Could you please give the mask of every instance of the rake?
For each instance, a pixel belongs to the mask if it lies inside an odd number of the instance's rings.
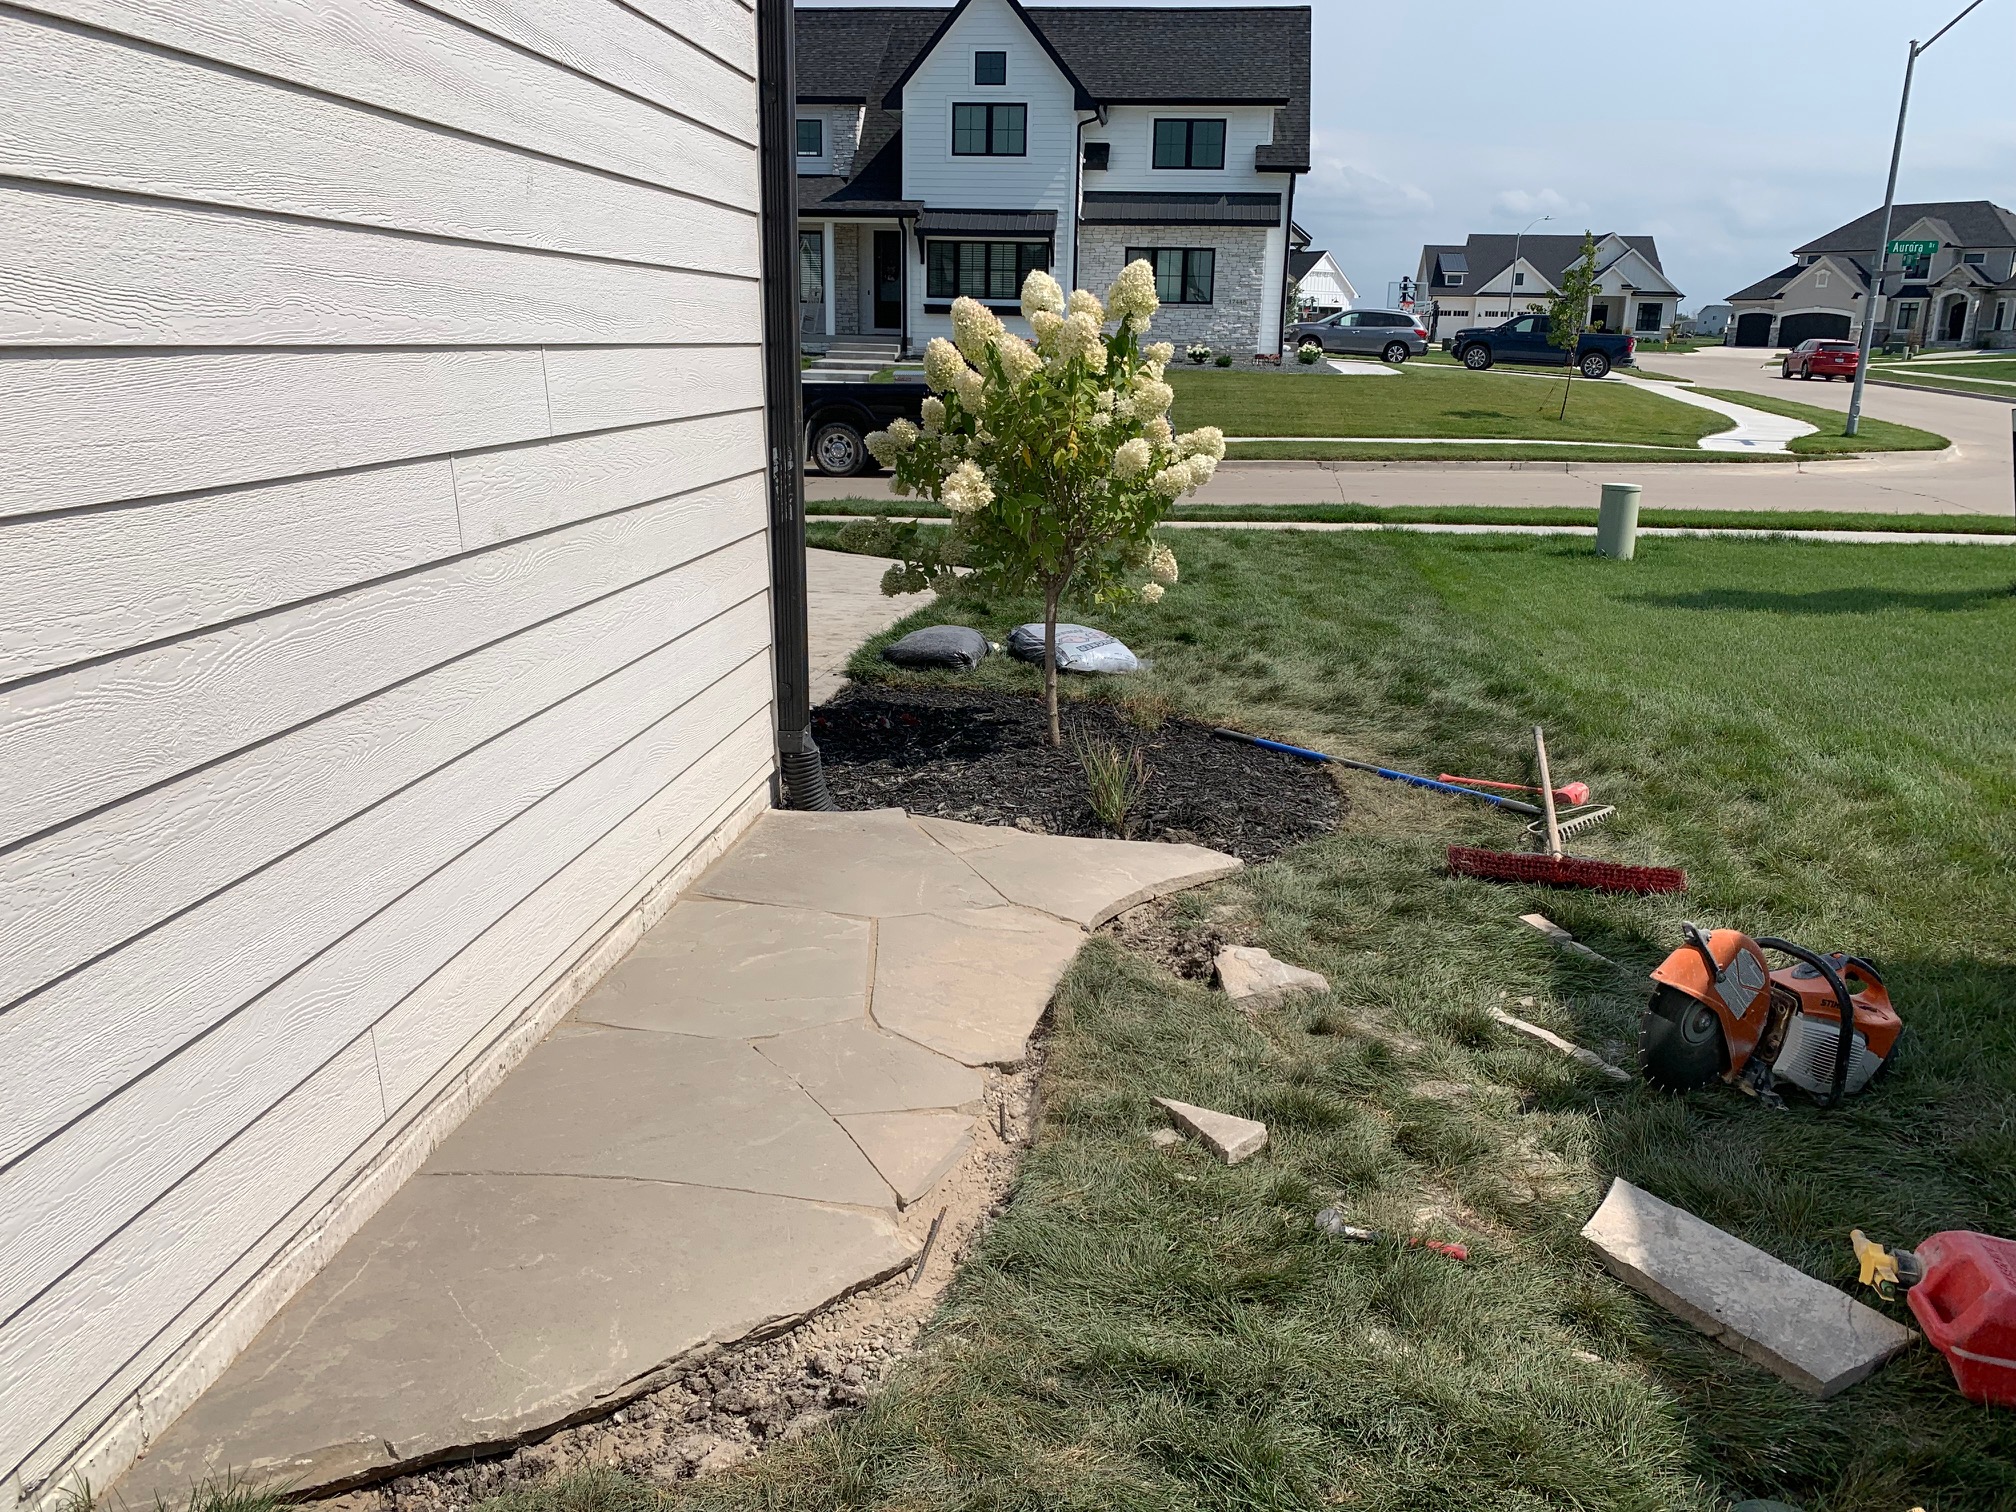
[[[1490,880],[1533,883],[1627,893],[1648,894],[1684,892],[1687,885],[1685,872],[1675,868],[1638,866],[1564,856],[1561,842],[1564,829],[1557,812],[1542,727],[1533,727],[1543,808],[1542,829],[1545,850],[1542,854],[1511,853],[1452,846],[1446,856],[1452,873]],[[1609,816],[1607,812],[1591,812],[1570,816],[1568,834],[1585,829]]]

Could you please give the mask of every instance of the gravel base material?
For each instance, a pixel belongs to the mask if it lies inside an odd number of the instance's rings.
[[[916,814],[1072,836],[1111,837],[1092,810],[1073,742],[1100,741],[1141,753],[1152,774],[1124,838],[1204,845],[1256,863],[1334,829],[1346,807],[1342,792],[1323,769],[1297,759],[1214,738],[1205,726],[1172,718],[1145,730],[1108,705],[1078,702],[1063,710],[1066,747],[1052,750],[1040,699],[957,687],[905,689],[869,686],[851,689],[814,712],[814,733],[823,754],[829,788],[842,808],[900,807]]]

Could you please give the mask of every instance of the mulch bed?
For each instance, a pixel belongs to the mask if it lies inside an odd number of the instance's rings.
[[[1047,745],[1047,723],[1041,699],[972,689],[852,687],[814,713],[814,734],[822,752],[829,788],[842,809],[901,807],[913,813],[1071,836],[1110,837],[1088,805],[1083,772],[1070,744],[1091,739],[1141,751],[1153,774],[1126,838],[1200,844],[1256,862],[1334,830],[1346,808],[1343,795],[1324,769],[1298,759],[1212,738],[1206,726],[1170,718],[1153,729],[1139,728],[1111,706],[1080,702],[1064,707],[1065,750]]]

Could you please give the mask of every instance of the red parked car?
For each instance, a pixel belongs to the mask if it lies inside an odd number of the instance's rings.
[[[1786,354],[1781,365],[1781,376],[1785,378],[1853,378],[1859,365],[1859,349],[1854,342],[1815,338],[1803,342]]]

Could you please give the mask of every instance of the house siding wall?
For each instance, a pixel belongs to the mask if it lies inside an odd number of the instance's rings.
[[[1180,352],[1191,343],[1202,342],[1221,352],[1247,357],[1257,351],[1271,352],[1278,325],[1283,231],[1254,228],[1181,226],[1162,227],[1089,225],[1083,228],[1081,251],[1081,283],[1102,292],[1120,272],[1127,248],[1160,247],[1210,247],[1216,249],[1214,301],[1210,306],[1164,304],[1154,318],[1151,339],[1173,342]],[[1268,321],[1270,290],[1276,315],[1265,346],[1257,344]]]
[[[0,16],[0,367],[0,793],[0,1361],[0,1507],[50,1499],[74,1470],[102,1487],[183,1407],[709,857],[766,803],[772,769],[752,12],[738,0],[651,0],[652,21],[616,0],[346,0],[340,8],[228,0],[54,0]]]

